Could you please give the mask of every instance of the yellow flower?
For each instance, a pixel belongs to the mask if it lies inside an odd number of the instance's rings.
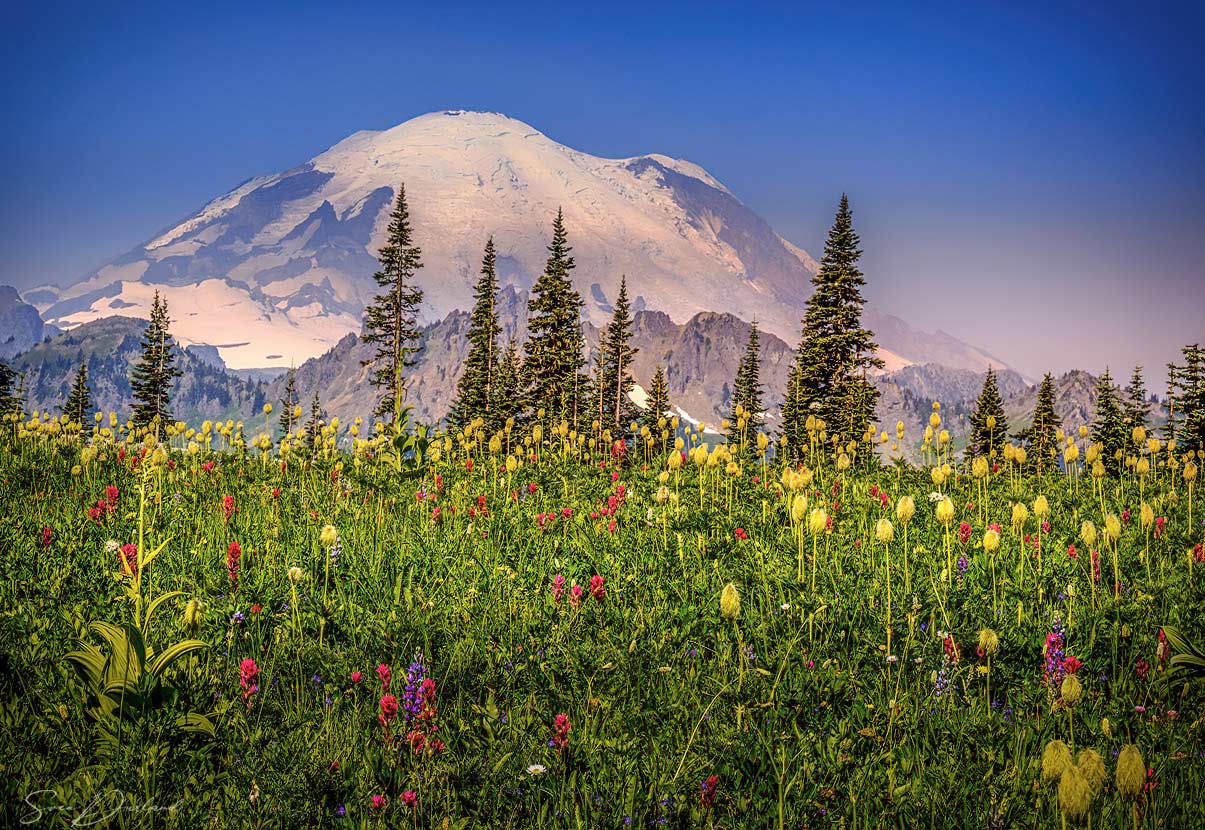
[[[320,541],[323,546],[328,548],[334,545],[338,538],[336,528],[329,524],[324,526],[320,534]]]
[[[1097,539],[1097,531],[1092,521],[1085,521],[1081,524],[1080,537],[1086,546],[1090,549],[1094,546]]]
[[[991,553],[997,551],[1000,545],[1000,537],[997,531],[989,528],[985,533],[983,539],[983,547],[986,552]]]
[[[1028,518],[1028,510],[1023,503],[1017,503],[1013,505],[1011,523],[1014,531],[1020,530],[1024,525]]]
[[[1090,809],[1093,795],[1091,786],[1082,771],[1072,763],[1065,769],[1058,786],[1058,797],[1059,807],[1066,817],[1076,820],[1080,819],[1087,815]]]
[[[979,632],[978,639],[978,649],[985,655],[991,656],[998,652],[999,644],[999,640],[998,636],[992,629],[984,628]]]
[[[1064,704],[1070,707],[1074,707],[1080,702],[1082,695],[1082,684],[1076,675],[1072,674],[1067,674],[1062,681],[1060,685],[1060,698]]]
[[[889,519],[885,518],[879,518],[875,528],[875,534],[878,541],[884,544],[888,544],[892,541],[894,533],[893,527]]]
[[[809,515],[808,526],[809,532],[813,535],[818,535],[826,530],[828,518],[824,508],[814,508]]]
[[[1111,724],[1108,718],[1106,717],[1101,719],[1100,728],[1103,736],[1107,738],[1112,738],[1112,733]]]
[[[898,500],[896,508],[896,516],[898,521],[903,524],[908,524],[915,513],[915,504],[912,497],[905,495]]]
[[[1105,520],[1105,533],[1107,540],[1115,542],[1121,536],[1121,527],[1120,522],[1115,514],[1109,514]]]
[[[187,629],[194,630],[197,626],[200,620],[202,609],[202,605],[198,599],[194,598],[187,603],[184,613],[184,624]]]
[[[1039,495],[1035,500],[1033,504],[1033,514],[1039,518],[1046,518],[1050,512],[1049,504],[1047,498],[1043,495]]]
[[[806,495],[802,494],[797,494],[792,502],[790,510],[790,517],[792,522],[796,524],[802,521],[806,514],[808,503],[808,499]]]
[[[1095,749],[1087,748],[1080,751],[1076,758],[1076,765],[1084,775],[1090,785],[1093,797],[1100,792],[1107,778],[1107,774],[1104,762],[1100,754]]]
[[[1127,798],[1136,799],[1142,794],[1147,778],[1146,767],[1141,754],[1137,747],[1131,743],[1121,749],[1117,762],[1115,780],[1119,794]]]
[[[724,619],[733,620],[738,619],[740,612],[740,600],[739,593],[735,585],[730,581],[723,589],[720,600],[720,608],[721,614]]]
[[[1140,505],[1140,522],[1143,529],[1148,529],[1153,525],[1154,519],[1154,514],[1152,508],[1145,502]]]
[[[937,504],[935,512],[938,520],[944,525],[949,525],[953,520],[955,513],[955,509],[952,501],[947,496]]]
[[[1043,752],[1041,765],[1042,769],[1042,778],[1044,783],[1050,783],[1059,780],[1064,772],[1072,764],[1072,757],[1069,749],[1063,741],[1055,739],[1047,743]]]

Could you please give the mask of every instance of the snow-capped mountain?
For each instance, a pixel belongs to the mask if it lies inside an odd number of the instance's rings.
[[[786,240],[700,166],[659,154],[605,160],[561,145],[523,122],[495,113],[448,111],[422,115],[388,130],[357,132],[298,168],[246,181],[188,218],[66,288],[44,287],[25,294],[48,322],[65,329],[112,314],[146,318],[153,291],[165,293],[173,320],[173,332],[183,344],[214,346],[229,368],[287,367],[319,355],[360,326],[362,309],[376,289],[371,278],[397,185],[404,183],[424,264],[419,280],[425,291],[424,322],[432,323],[469,306],[485,239],[493,235],[503,284],[525,292],[542,269],[554,211],[562,207],[578,266],[574,274],[590,322],[604,324],[624,274],[636,308],[662,311],[679,324],[704,311],[728,312],[794,343],[815,260]],[[890,371],[915,362],[939,362],[974,370],[1002,362],[945,334],[920,334],[895,318],[882,317],[887,336],[879,339]]]

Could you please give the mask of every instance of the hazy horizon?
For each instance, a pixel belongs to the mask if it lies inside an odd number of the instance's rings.
[[[1156,21],[1133,5],[1097,13],[1010,6],[925,16],[895,10],[758,13],[731,27],[721,16],[623,13],[464,10],[459,16],[423,10],[348,13],[284,6],[220,13],[127,8],[116,14],[22,9],[3,38],[16,70],[0,83],[9,128],[0,140],[13,179],[0,205],[0,282],[25,290],[38,284],[71,282],[250,177],[294,167],[359,129],[384,129],[431,110],[467,108],[505,112],[573,148],[608,158],[657,152],[699,163],[787,238],[819,258],[838,197],[849,193],[872,305],[925,330],[943,329],[1028,373],[1109,367],[1122,383],[1136,362],[1146,366],[1149,387],[1163,392],[1166,365],[1184,344],[1205,339],[1205,71],[1196,52],[1199,10],[1169,8]]]

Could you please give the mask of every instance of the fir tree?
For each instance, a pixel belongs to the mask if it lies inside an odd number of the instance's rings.
[[[797,461],[801,459],[803,447],[806,443],[805,426],[808,413],[803,407],[801,399],[799,357],[790,366],[781,413],[780,437],[787,441],[785,451],[790,459]]]
[[[1060,446],[1057,433],[1061,426],[1061,421],[1055,412],[1054,381],[1052,374],[1046,372],[1039,388],[1031,425],[1021,432],[1019,436],[1028,448],[1027,455],[1039,472],[1045,472],[1057,467],[1057,453]]]
[[[296,384],[296,368],[291,366],[287,373],[285,387],[280,401],[281,411],[279,418],[279,425],[284,437],[290,435],[300,420],[300,399]]]
[[[860,439],[873,419],[878,393],[867,377],[868,370],[884,367],[883,361],[875,355],[877,347],[871,331],[862,327],[861,316],[865,300],[860,292],[865,282],[857,264],[861,254],[859,237],[854,230],[847,197],[843,195],[832,227],[829,233],[818,273],[812,278],[813,292],[807,301],[793,382],[788,389],[788,404],[783,410],[792,417],[792,422],[783,426],[790,444],[798,449],[803,443],[804,423],[810,413],[825,420],[829,434],[855,440]]]
[[[999,453],[1008,435],[1008,423],[994,370],[989,365],[981,391],[970,419],[971,430],[967,445],[966,451],[967,457],[991,456]]]
[[[655,437],[659,437],[660,430],[664,428],[660,423],[662,419],[669,417],[671,410],[671,404],[669,400],[667,379],[662,366],[658,364],[647,392],[646,407],[640,415],[640,423],[642,427],[647,427]]]
[[[372,276],[382,291],[365,310],[365,321],[361,341],[375,346],[374,356],[363,364],[370,367],[369,384],[382,391],[372,416],[388,418],[396,435],[400,432],[404,421],[405,369],[412,365],[419,348],[418,310],[424,293],[415,283],[416,272],[422,267],[420,248],[414,245],[404,185],[399,187],[385,242],[378,254],[380,269]]]
[[[77,424],[81,433],[85,432],[85,424],[92,407],[91,392],[88,383],[88,371],[86,363],[81,363],[76,372],[70,392],[62,411],[71,421]]]
[[[1098,380],[1096,388],[1097,399],[1093,424],[1091,428],[1091,440],[1102,446],[1101,460],[1109,474],[1118,475],[1123,461],[1118,456],[1123,454],[1127,445],[1128,433],[1126,429],[1125,417],[1109,372],[1107,368]]]
[[[523,390],[523,373],[516,343],[512,341],[508,346],[498,366],[497,379],[492,391],[493,397],[490,408],[492,416],[501,428],[510,418],[517,418],[521,415]]]
[[[156,290],[153,300],[149,324],[142,338],[142,354],[131,372],[130,383],[134,399],[132,423],[142,428],[156,424],[156,429],[172,419],[169,407],[169,398],[174,380],[182,374],[176,363],[175,344],[169,331],[170,321],[166,302]]]
[[[322,429],[325,423],[326,416],[321,403],[319,393],[315,391],[312,398],[309,417],[302,430],[304,456],[308,457],[319,448],[322,437]]]
[[[1146,428],[1148,419],[1148,410],[1142,366],[1138,365],[1134,368],[1129,385],[1125,389],[1126,396],[1123,407],[1126,423],[1131,431],[1138,427]]]
[[[1169,405],[1177,413],[1173,436],[1181,450],[1205,451],[1205,351],[1197,343],[1182,348],[1183,365],[1173,366],[1169,376]]]
[[[533,414],[543,410],[547,419],[555,425],[565,420],[575,430],[588,412],[589,380],[582,371],[585,364],[584,341],[579,313],[584,303],[570,281],[570,274],[575,265],[567,239],[562,213],[559,209],[553,224],[553,236],[545,269],[534,285],[528,304],[528,336],[524,346],[523,373],[527,389],[526,406]]]
[[[495,388],[500,361],[499,340],[502,330],[498,320],[497,299],[499,288],[496,272],[496,254],[492,236],[486,243],[480,275],[474,290],[475,303],[467,336],[469,350],[448,420],[452,425],[462,428],[479,416],[484,420],[486,434],[494,432],[500,425],[490,410],[496,396]]]
[[[598,378],[593,391],[596,395],[600,423],[617,437],[625,433],[637,415],[637,408],[630,398],[630,393],[634,385],[631,369],[637,350],[630,345],[632,330],[632,319],[626,285],[626,277],[621,277],[621,284],[611,319],[603,335],[600,352]]]
[[[19,412],[19,405],[15,387],[18,383],[18,374],[5,363],[0,361],[0,415],[6,416],[15,412]]]
[[[729,416],[729,426],[727,434],[727,442],[734,447],[740,446],[759,431],[763,423],[764,413],[760,377],[759,332],[756,320],[751,327],[747,345],[739,365],[734,383]]]

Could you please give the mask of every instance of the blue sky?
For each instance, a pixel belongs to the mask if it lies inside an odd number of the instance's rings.
[[[419,6],[396,4],[135,5],[45,3],[10,10],[0,41],[8,64],[0,80],[0,149],[7,166],[0,202],[0,282],[22,287],[70,280],[137,244],[245,178],[298,164],[358,129],[383,128],[442,107],[497,110],[526,121],[560,142],[604,157],[660,152],[701,163],[783,234],[818,256],[838,198],[848,191],[863,240],[870,300],[922,328],[943,328],[1032,372],[1076,366],[1125,374],[1138,361],[1157,379],[1180,344],[1205,338],[1205,65],[1200,55],[1205,15],[1190,5],[1020,4],[881,5],[841,11],[835,4],[768,6],[745,12],[709,5],[601,5],[571,10],[541,3]]]

